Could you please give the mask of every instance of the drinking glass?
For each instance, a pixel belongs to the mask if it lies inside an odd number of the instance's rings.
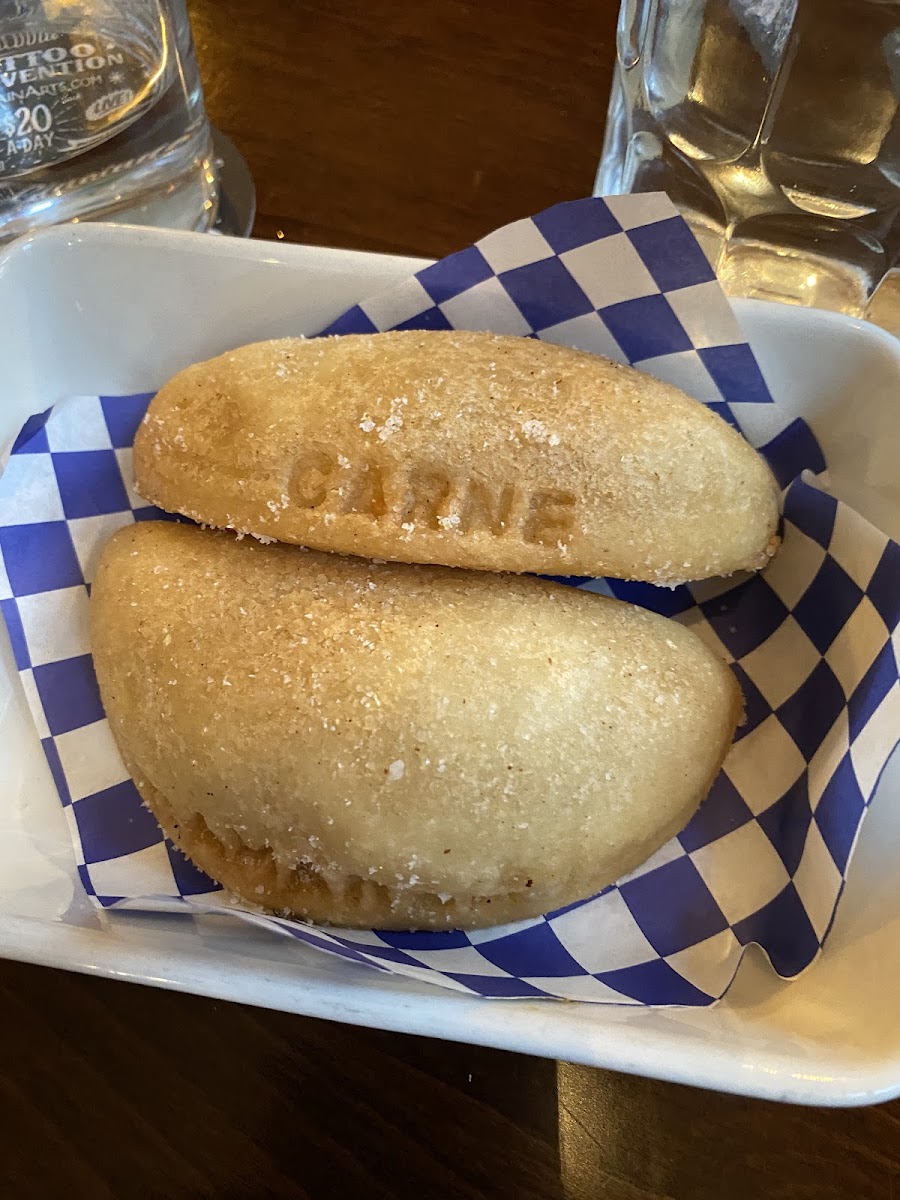
[[[215,161],[184,0],[0,0],[0,242],[49,223],[101,218],[198,230],[207,229],[215,219],[218,201]]]
[[[900,2],[896,0],[623,0],[617,31],[617,57],[605,142],[596,185],[598,195],[664,190],[687,217],[724,286],[729,292],[871,316],[890,327],[900,308],[900,172]]]

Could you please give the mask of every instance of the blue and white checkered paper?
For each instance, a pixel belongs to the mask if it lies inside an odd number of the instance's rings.
[[[590,900],[515,926],[468,933],[398,933],[326,930],[231,908],[238,915],[340,956],[458,990],[493,997],[549,997],[632,1004],[709,1004],[728,988],[745,945],[758,942],[780,976],[793,977],[814,959],[830,927],[853,847],[879,775],[900,734],[900,547],[819,488],[808,474],[825,466],[811,431],[776,405],[691,232],[663,196],[639,196],[567,203],[507,227],[345,313],[325,333],[402,328],[488,329],[567,343],[630,362],[680,385],[740,427],[769,460],[786,489],[784,548],[764,576],[666,589],[604,580],[566,581],[651,607],[689,625],[731,663],[746,698],[748,718],[708,799],[685,830],[638,870]],[[122,524],[161,516],[134,494],[130,459],[133,436],[150,396],[74,397],[26,423],[0,482],[0,601],[23,684],[70,826],[84,888],[101,906],[190,911],[229,901],[164,839],[120,763],[100,704],[88,641],[88,589],[101,544]]]

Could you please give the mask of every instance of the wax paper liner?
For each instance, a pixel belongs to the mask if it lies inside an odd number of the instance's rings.
[[[388,971],[488,997],[549,997],[632,1004],[709,1004],[727,990],[745,945],[758,942],[780,976],[795,976],[815,958],[830,927],[865,811],[900,730],[900,686],[896,653],[900,615],[900,548],[816,484],[825,464],[809,428],[776,405],[694,236],[664,196],[638,196],[572,202],[512,224],[349,311],[324,333],[403,328],[476,328],[567,343],[629,362],[683,387],[741,429],[769,460],[786,491],[783,550],[763,576],[667,589],[603,580],[566,581],[650,607],[689,625],[730,662],[746,697],[748,718],[709,797],[686,829],[637,871],[584,903],[518,925],[475,932],[407,933],[326,930],[238,909],[164,838],[120,763],[100,703],[88,642],[87,591],[101,545],[122,524],[160,516],[133,491],[130,447],[149,396],[74,397],[26,422],[0,482],[0,600],[21,678],[71,830],[82,884],[100,906],[185,910],[221,907],[316,947]]]

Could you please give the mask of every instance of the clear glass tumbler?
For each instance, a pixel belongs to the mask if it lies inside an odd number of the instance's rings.
[[[665,190],[689,220],[725,287],[733,293],[875,316],[900,297],[900,200],[900,2],[896,0],[623,0],[617,34],[617,60],[605,142],[596,188],[598,195]]]
[[[211,141],[184,0],[0,0],[0,242],[45,224],[93,218],[204,230],[214,221],[217,207],[217,183]]]

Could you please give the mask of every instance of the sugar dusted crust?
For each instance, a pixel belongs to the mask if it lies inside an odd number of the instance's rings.
[[[566,878],[555,886],[535,891],[533,885],[491,895],[455,894],[379,884],[359,873],[326,876],[311,863],[283,865],[272,847],[251,848],[234,832],[216,836],[199,813],[181,819],[166,799],[135,768],[132,772],[143,800],[165,832],[192,862],[226,889],[237,901],[286,918],[339,927],[396,930],[438,930],[473,929],[525,920],[573,903],[615,881],[598,875],[592,882]],[[668,828],[656,830],[646,843],[636,847],[617,864],[617,879],[635,869],[683,827],[685,819],[680,812]]]
[[[594,355],[538,341],[480,333],[411,331],[313,340],[291,339],[248,346],[181,372],[154,397],[134,444],[137,488],[147,500],[206,524],[327,551],[494,571],[603,575],[667,584],[763,568],[778,547],[779,495],[768,466],[741,436],[708,408],[650,376]]]
[[[642,609],[539,580],[343,558],[160,522],[121,529],[106,546],[91,591],[91,636],[98,681],[113,735],[146,803],[189,857],[245,902],[319,922],[388,928],[469,928],[533,916],[592,894],[642,862],[690,819],[723,762],[742,708],[741,694],[727,666],[691,631]]]

